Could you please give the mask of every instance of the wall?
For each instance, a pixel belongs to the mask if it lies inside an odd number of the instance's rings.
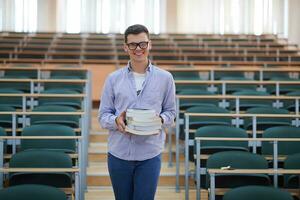
[[[300,1],[298,0],[289,0],[289,22],[288,27],[289,42],[295,43],[299,45],[297,46],[300,46],[300,21],[299,23],[300,17],[300,11],[299,13],[300,5]]]
[[[54,0],[41,0],[43,1],[38,1],[38,30],[40,30],[42,32],[54,32],[56,29],[56,1]]]

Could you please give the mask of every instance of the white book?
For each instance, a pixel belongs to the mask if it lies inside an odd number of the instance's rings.
[[[160,117],[157,121],[156,119],[152,121],[142,121],[130,120],[126,120],[126,123],[130,125],[139,126],[160,126],[162,125],[161,121]]]
[[[161,128],[161,126],[160,125],[154,126],[138,126],[129,124],[126,126],[130,129],[136,130],[139,131],[151,131],[160,130]]]
[[[147,124],[152,125],[150,124],[156,125],[161,123],[161,118],[156,116],[156,117],[147,118],[141,117],[130,117],[126,116],[126,119],[127,123],[138,123],[135,125],[142,124]]]
[[[127,127],[129,126],[126,126],[125,131],[136,135],[152,135],[160,133],[160,130],[143,131],[134,130],[129,128]]]
[[[146,110],[140,109],[127,109],[126,116],[127,117],[133,117],[147,119],[152,118],[156,116],[155,110],[150,110],[144,109]]]

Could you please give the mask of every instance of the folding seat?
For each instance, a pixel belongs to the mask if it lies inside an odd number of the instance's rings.
[[[26,150],[28,151],[23,151],[13,154],[9,162],[9,167],[12,168],[72,168],[72,161],[69,155],[62,152],[58,152],[43,150]],[[26,184],[40,184],[45,185],[62,188],[72,188],[72,174],[68,172],[13,172],[9,174],[9,184],[10,186]]]
[[[25,184],[23,185],[13,186],[0,190],[0,199],[7,200],[24,200],[28,199],[33,200],[67,200],[66,194],[61,190],[57,188],[49,186],[44,185],[32,184]]]
[[[266,129],[263,134],[263,138],[300,138],[300,127],[286,126],[276,126],[278,127],[274,127]],[[299,142],[294,142],[288,141],[290,142],[282,142],[278,141],[278,155],[289,155],[297,153],[300,153],[300,147]],[[265,155],[273,155],[273,143],[271,142],[262,142],[262,154]]]
[[[0,126],[6,128],[12,128],[12,115],[8,114],[1,114],[0,117]],[[1,111],[4,112],[12,112],[16,111],[16,109],[12,107],[0,105],[0,113]]]
[[[79,109],[81,108],[82,100],[82,99],[74,97],[71,98],[67,97],[41,97],[38,99],[39,105],[56,105],[69,106]],[[40,93],[44,94],[80,94],[77,91],[68,89],[48,89],[50,90],[45,90]]]
[[[78,128],[79,127],[79,123],[80,117],[77,115],[49,115],[43,114],[45,115],[31,115],[30,117],[30,121],[32,125],[37,124],[60,124],[69,126],[74,128]],[[43,105],[35,107],[32,111],[35,112],[74,112],[78,111],[75,108],[67,106],[44,105]]]
[[[244,187],[239,187],[231,190],[225,193],[223,200],[264,200],[268,199],[277,200],[293,200],[293,198],[290,193],[281,189],[272,187],[262,186],[242,186]]]
[[[44,88],[45,90],[54,89],[65,89],[74,90],[80,93],[83,93],[85,88],[85,85],[82,83],[67,83],[51,82],[53,83],[49,82],[48,83],[44,83]],[[74,80],[81,80],[81,78],[77,76],[52,76],[51,79],[55,79]]]
[[[179,108],[184,110],[190,107],[195,106],[218,106],[218,99],[181,99],[180,102]],[[213,95],[215,94],[206,90],[194,89],[183,89],[177,94],[180,95]]]
[[[296,107],[295,100],[283,100],[283,107],[288,110],[292,112],[295,112],[296,111]],[[300,90],[297,91],[289,92],[284,95],[288,96],[293,96],[297,97],[300,96]],[[300,101],[299,103],[299,110],[300,108]]]
[[[190,117],[189,120],[189,128],[192,129],[196,129],[200,127],[211,125],[226,125],[230,126],[231,124],[231,118],[229,117],[216,117],[199,116],[195,117]],[[225,114],[229,113],[229,111],[225,109],[220,107],[208,106],[193,106],[195,107],[191,107],[186,110],[186,113],[221,113]],[[182,125],[182,129],[180,132],[180,139],[184,140],[184,128]],[[190,133],[190,136],[193,140],[193,134]]]
[[[1,80],[1,78],[0,79],[0,88],[7,89],[16,90],[26,93],[30,93],[30,82],[28,81],[16,82],[18,81],[13,82],[9,81],[9,82]],[[14,79],[18,79],[23,78],[23,79],[26,77],[19,77]],[[4,77],[2,77],[2,78],[6,78]]]
[[[286,126],[291,125],[291,119],[287,118],[273,117],[258,117],[257,120],[257,130],[264,130],[271,127],[278,126]],[[285,109],[280,109],[272,107],[256,107],[248,109],[246,111],[247,114],[272,114],[276,115],[285,114],[289,114],[289,111]],[[244,128],[248,130],[252,129],[253,124],[252,122],[252,118],[245,118],[244,123]]]
[[[240,99],[239,102],[239,110],[244,111],[250,108],[257,107],[271,107],[272,105],[272,101],[275,101],[273,100],[255,99]],[[266,92],[259,91],[253,90],[244,90],[240,91],[232,93],[232,95],[239,96],[269,96],[270,94]],[[236,108],[236,100],[230,100],[230,109],[235,110]]]
[[[295,79],[287,77],[288,78],[282,77],[273,77],[272,76],[271,81],[278,81],[279,83],[279,94],[285,94],[291,92],[300,91],[300,86],[299,81],[300,81],[299,79]],[[267,91],[272,94],[275,94],[276,92],[276,85],[274,84],[270,85],[266,85]],[[297,82],[294,84],[280,84],[280,81],[290,81]]]
[[[294,169],[299,170],[300,168],[300,153],[294,153],[296,154],[292,154],[288,155],[284,162],[284,169]],[[299,180],[299,175],[293,174],[287,174],[289,175],[284,175],[284,184],[285,188],[296,188],[298,189],[300,185]]]
[[[23,152],[24,150],[41,149],[45,149],[55,151],[62,151],[68,153],[75,153],[76,151],[76,143],[74,139],[52,139],[46,140],[48,139],[23,139],[25,140],[21,140],[21,144],[20,148]],[[71,128],[67,126],[56,124],[39,124],[37,125],[32,125],[24,128],[21,134],[23,136],[40,136],[41,138],[45,136],[76,136],[75,131]]]
[[[174,80],[200,80],[199,72],[183,71],[172,71],[171,73],[173,76]]]
[[[255,84],[239,84],[229,83],[227,84],[226,85],[226,94],[231,94],[235,92],[246,90],[255,90],[257,89],[257,85]],[[251,81],[252,80],[247,78],[241,77],[224,77],[220,79],[224,81],[245,81],[243,82],[247,83],[247,81]],[[222,91],[222,85],[218,85],[218,91]]]
[[[225,151],[223,152],[219,152],[212,155],[208,158],[206,166],[207,169],[219,169],[223,167],[228,167],[228,166],[232,169],[268,169],[268,162],[263,156],[243,151]],[[267,174],[216,174],[215,181],[215,188],[232,188],[249,185],[271,185],[271,180]],[[206,176],[206,183],[208,189],[210,184],[209,179],[209,175],[207,171]]]
[[[195,137],[206,137],[237,138],[248,138],[248,135],[244,129],[229,126],[219,125],[212,125],[210,126],[205,126],[197,129],[195,135]],[[243,151],[247,151],[249,150],[247,141],[201,141],[201,153],[211,154],[216,152],[223,151],[229,151],[234,150]]]
[[[0,106],[6,106],[13,107],[17,109],[21,109],[22,107],[22,96],[17,97],[1,96],[0,99]],[[25,93],[23,91],[15,89],[9,88],[0,88],[0,94],[20,94]]]
[[[64,79],[66,77],[71,77],[75,79],[85,79],[87,78],[86,75],[87,72],[86,71],[76,70],[54,70],[52,71],[51,72],[50,77],[53,78],[60,78]],[[66,66],[65,68],[67,68]]]

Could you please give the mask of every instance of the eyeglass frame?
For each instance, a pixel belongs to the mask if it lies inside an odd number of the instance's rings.
[[[130,51],[131,50],[136,50],[139,45],[140,49],[147,49],[148,46],[150,41],[141,41],[143,42],[136,43],[134,42],[130,43],[126,43],[126,44]],[[145,48],[142,48],[141,45],[142,43],[146,43],[147,44]],[[130,48],[129,45],[133,45],[134,43],[135,47],[136,48]]]

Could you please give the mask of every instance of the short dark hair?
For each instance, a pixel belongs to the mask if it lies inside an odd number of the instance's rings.
[[[135,34],[146,33],[148,38],[149,38],[149,32],[147,28],[143,25],[139,24],[134,24],[136,25],[132,25],[128,27],[125,31],[124,39],[126,44],[127,42],[127,38],[129,34]]]

